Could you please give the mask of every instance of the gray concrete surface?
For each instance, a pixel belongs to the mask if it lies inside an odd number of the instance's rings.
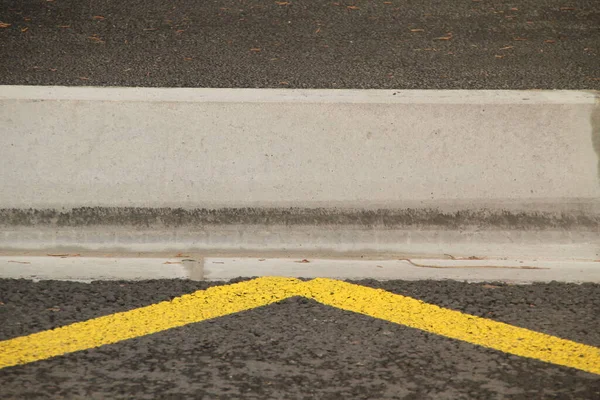
[[[152,207],[328,206],[377,204],[392,208],[406,201],[512,201],[594,199],[600,199],[598,156],[592,145],[592,137],[600,133],[590,120],[597,107],[595,94],[583,92],[420,92],[370,91],[365,93],[328,91],[242,91],[203,89],[181,92],[177,89],[29,88],[6,86],[0,88],[2,133],[0,141],[0,168],[3,172],[0,208],[31,208],[99,206]],[[172,101],[184,93],[182,101]]]
[[[358,251],[496,256],[598,259],[600,255],[599,110],[596,93],[568,91],[409,91],[91,88],[1,86],[0,91],[0,165],[2,190],[0,194],[0,249],[47,249],[156,251],[177,250],[289,250]]]
[[[509,355],[318,304],[304,299],[292,298],[277,304],[136,339],[34,363],[0,370],[0,395],[3,399],[44,398],[102,399],[107,398],[174,399],[183,397],[233,399],[469,399],[567,399],[592,400],[600,396],[600,376]],[[441,306],[554,335],[594,346],[600,346],[600,285],[538,284],[526,286],[448,282],[362,281],[358,283],[410,296]],[[215,284],[179,280],[136,282],[94,282],[90,284],[50,281],[0,280],[0,340],[28,334],[95,317],[167,300]]]
[[[597,28],[600,23],[600,3],[595,0],[522,0],[444,1],[440,0],[332,1],[327,0],[266,2],[258,0],[178,0],[172,3],[161,0],[105,0],[101,2],[17,0],[2,0],[2,22],[12,25],[0,31],[0,84],[57,85],[198,87],[459,89],[600,89],[599,61],[600,39]]]
[[[426,259],[418,257],[403,260],[382,255],[376,258],[365,257],[347,258],[320,258],[299,254],[276,257],[271,256],[243,257],[206,256],[201,254],[161,255],[150,256],[142,254],[117,257],[108,255],[91,257],[66,253],[51,256],[15,255],[0,255],[0,278],[43,280],[62,280],[90,282],[96,280],[188,279],[200,281],[220,281],[234,279],[240,276],[279,276],[309,278],[324,277],[336,279],[419,280],[451,280],[474,282],[493,281],[523,284],[554,281],[580,283],[587,282],[600,283],[600,261],[560,261],[521,259],[449,259]]]
[[[419,220],[401,218],[390,226],[376,218],[374,224],[366,223],[352,214],[349,222],[334,210],[309,209],[305,223],[296,223],[292,209],[277,209],[271,214],[280,214],[279,220],[267,218],[258,223],[236,223],[198,222],[193,218],[183,218],[183,226],[163,225],[161,209],[132,209],[133,213],[125,213],[122,220],[109,218],[75,219],[75,223],[58,224],[43,218],[36,224],[21,225],[19,221],[3,218],[0,227],[0,250],[25,253],[34,250],[43,254],[61,252],[78,253],[96,251],[104,253],[195,252],[205,254],[219,252],[226,255],[234,255],[239,252],[256,254],[275,253],[317,254],[328,257],[347,253],[356,255],[391,254],[395,256],[427,255],[437,257],[447,254],[466,257],[474,255],[499,258],[512,257],[525,259],[538,258],[561,260],[595,260],[600,258],[600,235],[598,231],[599,215],[576,212],[565,220],[566,225],[554,224],[557,213],[553,213],[546,219],[536,211],[516,214],[531,222],[520,224],[521,218],[502,218],[512,214],[501,210],[494,215],[501,218],[491,220],[507,226],[487,225],[484,219],[471,219],[468,224],[444,224],[454,215],[466,215],[469,211],[459,210],[449,214],[437,211],[424,213],[439,222],[430,226]],[[146,211],[154,222],[146,225],[131,217],[138,217],[141,211]],[[252,210],[236,209],[236,215],[252,218]],[[318,223],[323,215],[332,219],[327,223]],[[207,214],[219,214],[219,210],[206,209]],[[45,214],[43,210],[32,210],[37,215]],[[578,225],[578,222],[587,220],[589,224]],[[180,213],[175,209],[166,214]],[[559,214],[558,222],[563,221]]]

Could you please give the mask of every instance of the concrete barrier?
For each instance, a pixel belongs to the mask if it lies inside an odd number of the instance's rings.
[[[430,255],[448,253],[594,259],[600,257],[600,105],[597,93],[570,91],[435,91],[105,88],[0,86],[0,249],[72,248],[94,250],[215,250],[420,253]]]

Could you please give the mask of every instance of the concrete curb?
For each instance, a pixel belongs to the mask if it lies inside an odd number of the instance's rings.
[[[256,276],[275,276],[308,278],[325,277],[335,279],[420,280],[455,280],[473,282],[505,282],[519,284],[558,281],[576,283],[590,282],[600,283],[600,262],[527,260],[505,259],[501,260],[487,259],[476,260],[444,259],[340,259],[273,257],[199,257],[192,255],[174,258],[172,254],[152,257],[147,255],[123,257],[103,256],[25,256],[21,255],[0,256],[0,278],[44,280],[65,280],[89,282],[95,280],[187,279],[217,281]]]
[[[0,164],[2,188],[0,195],[0,250],[59,249],[141,251],[194,250],[247,250],[416,253],[438,256],[444,253],[462,255],[596,259],[600,257],[600,110],[597,93],[570,91],[428,91],[111,88],[0,86]]]

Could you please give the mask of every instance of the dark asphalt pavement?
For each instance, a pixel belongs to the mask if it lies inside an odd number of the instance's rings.
[[[65,398],[103,399],[109,398],[333,399],[600,399],[600,376],[510,355],[329,307],[301,298],[293,298],[270,306],[186,326],[96,349],[0,370],[0,399]],[[600,285],[540,284],[525,286],[447,282],[362,281],[358,283],[418,298],[431,303],[600,347]],[[118,311],[131,309],[208,287],[212,284],[188,281],[96,282],[90,284],[48,281],[36,283],[20,280],[0,280],[0,340],[7,339]]]
[[[80,1],[76,0],[0,0],[0,84],[123,86],[324,88],[469,89],[600,89],[600,0],[403,0],[377,1],[355,0],[276,1],[240,0],[127,0]]]

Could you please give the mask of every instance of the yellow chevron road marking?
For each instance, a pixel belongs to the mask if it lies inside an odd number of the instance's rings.
[[[54,329],[0,342],[0,368],[28,363],[121,341],[270,304],[294,296],[304,296],[326,305],[350,311],[508,353],[574,368],[600,375],[600,349],[557,337],[443,308],[401,295],[335,280],[318,278],[306,283],[296,279],[266,277],[229,285],[213,287],[149,306],[93,319]]]
[[[327,305],[433,333],[485,347],[520,356],[578,369],[600,375],[600,348],[587,345],[499,322],[443,308],[408,297],[394,294],[385,291],[328,279],[315,279],[309,283],[305,296]]]
[[[261,278],[253,280],[224,286],[213,287],[149,306],[92,319],[58,328],[0,342],[0,368],[27,363],[69,353],[101,346],[182,326],[270,304],[294,295],[300,280],[281,278]]]

